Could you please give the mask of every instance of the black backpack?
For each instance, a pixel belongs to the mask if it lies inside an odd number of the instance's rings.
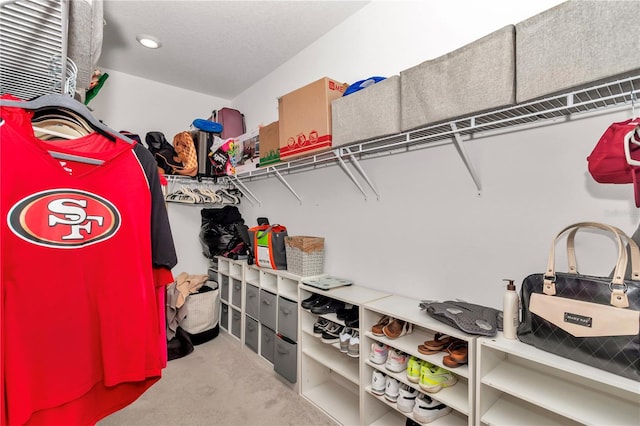
[[[163,133],[155,131],[146,133],[145,140],[149,150],[154,156],[159,167],[167,174],[174,174],[174,167],[181,168],[183,164],[173,159],[178,155],[177,154],[174,148],[167,140]]]

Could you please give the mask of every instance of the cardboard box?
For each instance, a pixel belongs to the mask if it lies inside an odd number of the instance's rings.
[[[332,101],[332,146],[336,147],[357,142],[400,133],[400,110],[401,106],[400,97],[400,77],[395,75],[361,90]]]
[[[259,137],[260,149],[259,166],[262,167],[271,165],[280,162],[279,120],[259,128]]]
[[[401,82],[401,130],[406,131],[443,121],[515,104],[515,26],[509,25],[444,55],[400,72]]]
[[[279,100],[279,121],[280,157],[284,162],[298,157],[326,150],[332,146],[331,103],[334,99],[340,98],[348,85],[325,77],[298,89],[283,96]]]
[[[516,72],[517,102],[523,102],[580,87],[616,76],[625,76],[633,73],[640,69],[640,37],[637,30],[640,14],[640,1],[590,1],[584,0],[565,2],[517,24],[516,29]]]
[[[258,167],[259,159],[259,130],[255,129],[237,137],[235,143],[234,155],[232,161],[235,167],[235,174],[242,173],[247,171],[254,170]]]

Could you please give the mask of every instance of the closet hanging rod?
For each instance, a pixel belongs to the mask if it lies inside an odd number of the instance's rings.
[[[130,144],[135,143],[131,139],[113,130],[96,119],[85,105],[74,99],[66,95],[52,94],[43,95],[32,100],[26,101],[17,101],[4,99],[0,99],[0,106],[5,107],[14,107],[33,110],[55,107],[68,109],[79,114],[95,129],[122,140]]]

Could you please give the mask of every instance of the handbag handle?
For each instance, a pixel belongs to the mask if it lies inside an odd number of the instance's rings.
[[[543,293],[552,296],[556,294],[555,279],[555,247],[558,240],[564,233],[575,228],[598,228],[612,233],[615,237],[618,243],[618,259],[615,266],[612,280],[609,286],[611,293],[610,304],[616,307],[625,308],[629,306],[627,295],[626,296],[627,287],[624,281],[624,274],[626,270],[627,262],[627,253],[623,246],[623,242],[616,228],[609,225],[596,222],[579,222],[566,227],[559,232],[553,240],[550,249],[546,272],[543,276]]]
[[[266,234],[270,233],[275,227],[275,232],[281,232],[285,227],[281,225],[277,224],[271,224],[273,225],[269,225],[266,229],[256,231],[256,236],[257,238],[261,238]]]
[[[636,281],[640,280],[640,249],[635,241],[620,229],[611,225],[608,225],[615,229],[619,236],[625,240],[629,247],[629,252],[631,256],[630,262],[631,266],[631,280]],[[582,228],[575,227],[577,228],[572,229],[567,238],[567,256],[569,271],[570,274],[578,274],[574,240],[578,230]]]

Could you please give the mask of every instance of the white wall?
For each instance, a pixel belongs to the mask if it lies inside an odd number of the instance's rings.
[[[195,118],[208,118],[213,110],[229,104],[227,100],[182,89],[161,83],[151,81],[127,74],[107,69],[101,69],[110,75],[100,91],[89,103],[89,107],[93,110],[93,114],[115,130],[127,130],[140,135],[143,140],[146,133],[150,131],[159,131],[165,134],[168,141],[172,142],[173,136],[182,131],[189,130],[191,124]]]
[[[249,188],[261,199],[261,207],[244,202],[240,210],[250,226],[260,215],[287,226],[291,235],[316,235],[326,237],[325,270],[330,274],[353,279],[357,284],[417,298],[458,298],[500,308],[504,278],[513,278],[519,284],[526,275],[543,271],[552,236],[564,226],[577,221],[592,220],[614,224],[631,234],[640,217],[633,203],[632,185],[598,185],[588,176],[586,158],[604,130],[613,121],[625,119],[632,113],[627,110],[489,137],[479,137],[464,144],[483,184],[480,196],[452,144],[361,162],[382,196],[377,200],[371,191],[367,201],[337,166],[286,177],[303,199],[302,206],[276,178],[248,183]],[[428,59],[439,56],[498,29],[549,8],[560,1],[517,2],[485,1],[373,2],[284,65],[232,101],[232,105],[245,113],[248,129],[277,120],[277,97],[323,76],[349,82],[375,75],[392,75]],[[144,83],[116,72],[92,104],[97,116],[115,128],[139,125],[131,131],[165,130],[168,136],[183,129],[194,117],[203,117],[225,101],[163,86],[171,95],[166,108],[161,106],[169,95],[156,93],[160,85],[151,84],[132,101],[132,94]],[[200,221],[198,208],[172,204],[169,209],[180,262],[174,271],[205,272],[206,266],[197,237]],[[613,261],[613,243],[603,246],[604,255],[578,250],[581,272],[608,273]],[[188,106],[180,116],[170,106],[178,102]]]

